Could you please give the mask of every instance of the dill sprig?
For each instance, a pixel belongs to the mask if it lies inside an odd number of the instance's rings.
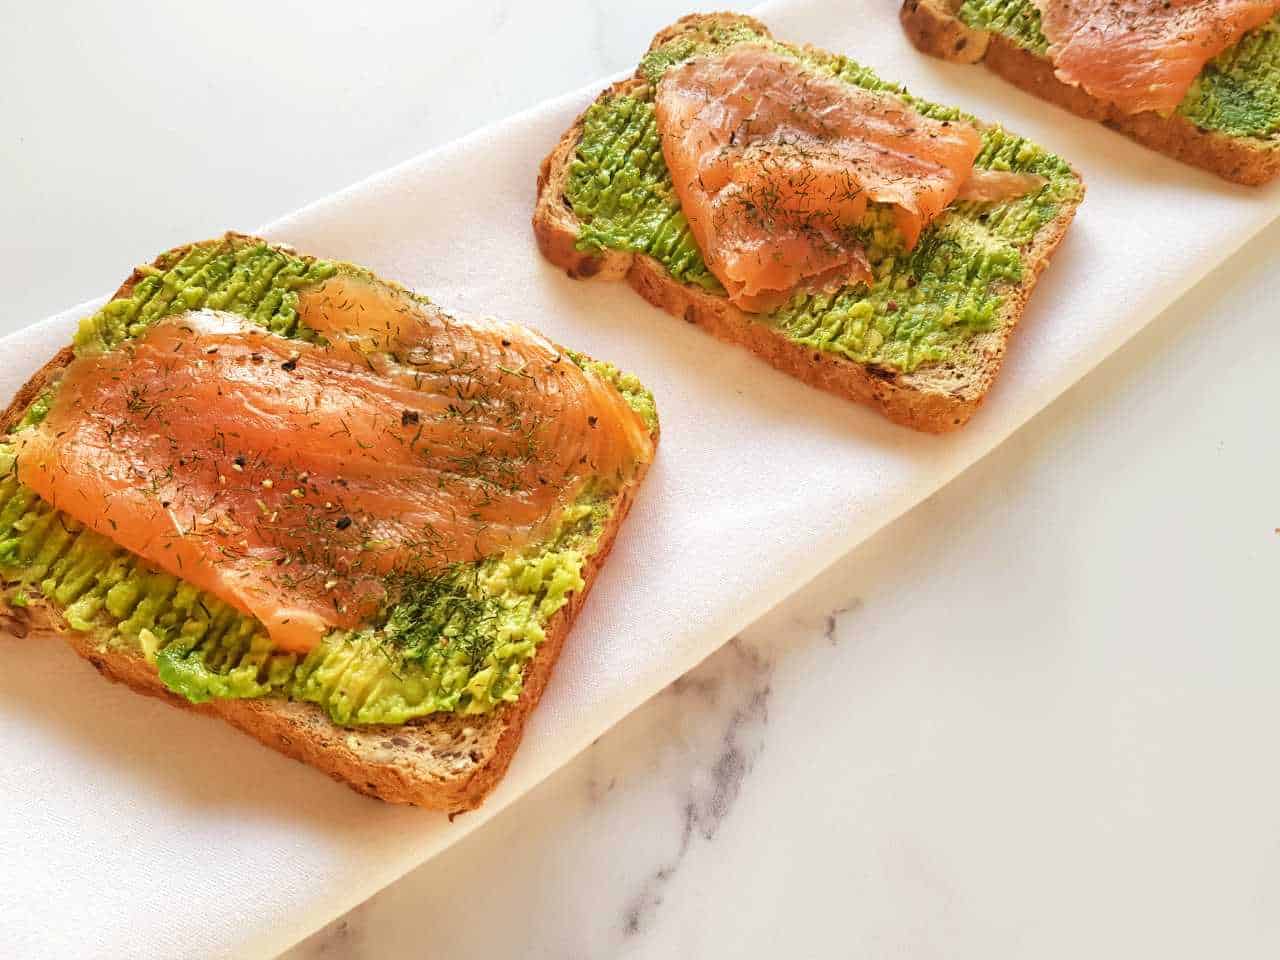
[[[490,653],[497,635],[496,625],[505,610],[501,600],[484,592],[478,584],[480,564],[452,564],[436,570],[396,573],[389,578],[388,591],[395,599],[380,635],[405,663],[421,663],[433,653],[443,653],[447,659],[460,652],[464,653],[472,670],[476,669]]]

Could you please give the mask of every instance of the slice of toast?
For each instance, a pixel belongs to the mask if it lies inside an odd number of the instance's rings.
[[[171,691],[160,679],[155,666],[140,649],[104,643],[107,628],[73,629],[56,602],[39,594],[27,598],[23,606],[0,603],[0,624],[14,636],[61,636],[101,674],[142,693],[222,719],[271,748],[310,765],[360,792],[392,803],[411,804],[454,814],[476,808],[503,776],[521,740],[527,719],[542,695],[570,629],[610,551],[644,474],[644,464],[634,479],[618,491],[581,574],[584,585],[569,595],[568,601],[542,625],[546,636],[525,666],[519,699],[481,714],[436,713],[401,725],[338,726],[319,705],[272,696],[250,699],[215,699],[196,704]],[[23,386],[0,417],[0,436],[12,432],[34,402],[75,356],[71,346],[59,352]],[[111,299],[127,298],[144,278],[177,263],[196,243],[163,253],[148,267],[136,269]],[[256,238],[229,233],[211,244],[265,244]],[[267,245],[274,250],[297,255],[282,245]]]
[[[700,326],[724,341],[745,347],[773,366],[811,385],[847,399],[872,406],[894,422],[931,433],[945,433],[966,424],[986,396],[1002,364],[1009,341],[1040,274],[1064,235],[1085,190],[1072,171],[1077,190],[1021,247],[1021,279],[994,283],[1001,302],[989,328],[976,333],[943,360],[924,363],[910,370],[855,359],[805,343],[731,304],[722,291],[676,277],[659,259],[642,251],[608,248],[583,242],[584,221],[579,217],[567,192],[590,110],[579,117],[540,166],[532,225],[540,250],[547,259],[575,278],[625,279],[645,299],[673,315]],[[743,32],[773,40],[766,26],[754,18],[728,13],[687,16],[655,35],[649,55],[717,33]],[[595,103],[619,97],[653,95],[642,64],[635,74],[604,91]],[[977,121],[979,130],[997,129]],[[794,48],[825,55],[811,47]],[[862,70],[850,61],[840,60],[851,68]]]
[[[922,52],[949,61],[969,64],[980,63],[1018,87],[1087,119],[1095,120],[1156,151],[1211,172],[1227,180],[1247,185],[1262,185],[1280,175],[1280,138],[1234,135],[1199,125],[1177,111],[1166,118],[1154,112],[1127,113],[1077,87],[1058,80],[1051,60],[1002,32],[971,27],[956,15],[963,0],[904,0],[899,17],[910,40]]]

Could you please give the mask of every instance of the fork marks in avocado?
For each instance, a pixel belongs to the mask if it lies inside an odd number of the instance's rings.
[[[123,340],[138,335],[156,320],[171,314],[204,308],[230,311],[250,319],[277,335],[312,340],[315,336],[298,322],[297,289],[321,282],[338,271],[335,263],[291,256],[260,242],[229,240],[193,245],[171,262],[138,268],[143,275],[128,295],[111,301],[82,321],[74,342],[77,352],[111,349]]]
[[[1049,181],[1040,192],[997,205],[957,204],[924,233],[916,250],[905,252],[883,209],[871,209],[861,231],[876,280],[821,294],[802,293],[774,313],[760,318],[807,347],[902,372],[957,357],[977,334],[994,328],[1006,288],[1022,278],[1021,251],[1057,213],[1061,202],[1078,197],[1081,184],[1064,161],[1028,141],[995,127],[983,131],[984,145],[975,165],[991,169],[1037,173]],[[630,96],[604,96],[588,109],[565,193],[581,225],[577,247],[588,252],[607,248],[652,255],[677,279],[718,292],[719,286],[703,262],[674,193],[660,147],[651,88],[640,87]],[[852,84],[902,95],[917,109],[937,119],[972,119],[958,110],[920,100],[846,57],[774,44],[818,69]],[[739,24],[710,38],[681,37],[649,53],[641,69],[655,83],[667,68],[712,45],[760,39],[749,27]]]
[[[579,237],[579,249],[595,252],[607,248],[647,254],[661,261],[676,278],[711,290],[720,291],[720,285],[704,264],[685,217],[680,210],[663,157],[651,104],[630,98],[620,98],[590,107],[584,121],[586,129],[575,160],[571,165],[567,192],[575,211],[584,224]]]
[[[1218,131],[1234,136],[1272,138],[1280,128],[1280,16],[1245,35],[1236,46],[1228,49],[1206,65],[1177,111],[1201,128]]]

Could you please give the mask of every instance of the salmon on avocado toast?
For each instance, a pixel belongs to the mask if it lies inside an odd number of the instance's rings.
[[[959,111],[921,100],[845,56],[776,40],[758,19],[731,14],[689,16],[657,35],[634,76],[604,91],[562,138],[540,168],[533,227],[543,255],[575,277],[624,277],[648,300],[822,389],[874,407],[896,422],[931,433],[952,430],[967,422],[991,386],[1028,297],[1083,198],[1083,185],[1068,163],[1018,136]]]
[[[656,86],[655,117],[673,187],[708,267],[737,307],[759,313],[784,304],[801,289],[821,291],[875,280],[858,230],[873,202],[888,210],[905,250],[914,250],[922,231],[957,197],[973,198],[966,188],[977,181],[985,204],[1019,197],[1044,187],[1044,177],[974,169],[973,163],[983,145],[980,133],[967,122],[931,119],[894,96],[852,85],[810,70],[796,58],[763,44],[744,43],[731,46],[723,55],[696,57],[666,71]],[[1001,192],[993,192],[993,178],[1000,178]]]
[[[1280,7],[1279,0],[1044,0],[1033,0],[1048,44],[1047,53],[1060,80],[1114,104],[1130,114],[1150,110],[1166,116],[1178,107],[1205,66],[1222,52],[1236,45],[1246,33],[1270,21]]]
[[[924,53],[958,62],[981,63],[1018,86],[1086,118],[1095,119],[1153,149],[1236,182],[1251,185],[1267,183],[1280,172],[1280,0],[904,0],[900,18],[910,40]]]
[[[422,297],[351,265],[314,259],[250,237],[230,236],[171,251],[136,272],[104,308],[84,320],[74,343],[39,372],[8,409],[0,451],[0,573],[8,584],[8,619],[61,632],[105,673],[145,691],[220,714],[258,738],[378,797],[454,811],[475,806],[503,772],[573,618],[654,454],[658,426],[651,396],[632,378],[509,321],[452,317]]]

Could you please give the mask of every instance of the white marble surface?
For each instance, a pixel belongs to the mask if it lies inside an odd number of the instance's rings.
[[[496,820],[295,949],[291,957],[900,956],[904,957],[1273,956],[1280,952],[1280,785],[1270,748],[1280,721],[1277,584],[1280,580],[1280,469],[1274,377],[1280,227],[1274,227],[992,456],[877,537],[639,711]],[[230,225],[251,226],[394,161],[632,62],[652,31],[695,4],[663,0],[642,5],[574,0],[534,5],[480,0],[464,5],[235,4],[225,23],[161,2],[102,9],[87,3],[0,9],[0,90],[0,259],[6,308],[1,333],[114,285],[122,263]],[[302,113],[305,137],[277,122],[283,109]],[[198,191],[186,179],[191,169],[211,171]]]

